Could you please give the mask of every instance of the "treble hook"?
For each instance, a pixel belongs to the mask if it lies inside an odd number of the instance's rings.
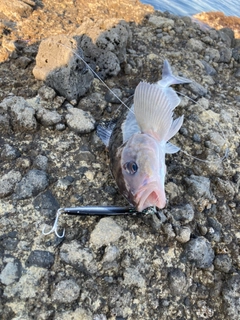
[[[63,231],[62,235],[59,235],[58,232],[58,220],[61,214],[62,213],[64,212],[64,208],[59,208],[57,211],[56,216],[53,227],[52,228],[49,232],[45,232],[46,226],[43,228],[42,233],[44,235],[48,235],[54,232],[57,237],[59,238],[63,238],[65,234],[65,228]]]

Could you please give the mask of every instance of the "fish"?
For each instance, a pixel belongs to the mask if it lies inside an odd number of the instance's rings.
[[[177,153],[181,149],[168,141],[179,131],[183,123],[184,115],[173,120],[173,112],[180,102],[180,99],[175,91],[170,86],[174,84],[182,84],[192,82],[188,79],[183,77],[173,75],[169,62],[164,60],[162,72],[162,79],[156,83],[140,82],[136,88],[133,97],[129,103],[129,108],[124,111],[116,122],[113,121],[107,128],[100,126],[97,127],[97,133],[100,138],[108,148],[110,160],[110,169],[118,187],[119,191],[128,201],[132,205],[140,212],[150,207],[162,209],[166,206],[165,181],[166,174],[165,155]]]

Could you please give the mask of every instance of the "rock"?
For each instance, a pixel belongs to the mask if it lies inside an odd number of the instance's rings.
[[[95,121],[94,119],[89,112],[76,108],[68,108],[68,113],[66,116],[66,121],[69,128],[77,133],[88,133],[94,130],[95,128]]]
[[[240,316],[240,296],[239,292],[240,284],[240,278],[239,274],[233,274],[224,284],[222,292],[225,308],[224,307],[226,317],[233,320],[238,320]]]
[[[110,245],[106,247],[104,256],[103,257],[102,262],[105,263],[110,263],[114,261],[118,258],[119,254],[119,250],[116,246],[112,246]]]
[[[37,79],[42,80],[50,87],[70,101],[73,100],[77,100],[87,92],[90,87],[93,77],[91,71],[86,67],[84,63],[79,57],[83,58],[82,52],[78,45],[77,41],[74,38],[70,39],[63,35],[56,36],[53,36],[42,41],[39,47],[39,50],[36,59],[36,65],[32,72]]]
[[[168,239],[172,239],[176,237],[176,234],[174,230],[173,229],[173,225],[169,223],[165,223],[163,226],[163,230]]]
[[[222,272],[227,273],[231,270],[232,266],[232,259],[226,254],[219,254],[218,256],[217,254],[214,260],[214,265],[215,269],[216,269]]]
[[[201,141],[201,136],[199,134],[195,133],[193,134],[193,138],[192,138],[194,142],[200,143]]]
[[[222,149],[223,147],[226,143],[225,139],[217,132],[210,132],[208,136],[209,136],[209,138],[211,141],[213,143]]]
[[[16,62],[16,64],[19,68],[26,69],[27,67],[32,61],[31,59],[25,56],[21,56],[23,57],[19,57]]]
[[[4,296],[7,298],[12,298],[17,295],[21,300],[32,298],[36,297],[39,289],[39,285],[46,272],[46,270],[38,268],[38,273],[35,269],[35,267],[27,268],[20,278],[18,282],[16,282],[11,285],[6,287],[4,291]]]
[[[120,237],[122,233],[122,230],[115,222],[111,217],[107,217],[101,219],[92,232],[90,238],[90,243],[94,246],[98,248],[102,246],[117,242]]]
[[[61,179],[58,180],[56,185],[59,189],[63,190],[67,190],[70,185],[74,182],[74,178],[70,176],[66,176],[68,177],[65,177]]]
[[[44,86],[41,87],[38,91],[38,93],[41,98],[42,99],[46,101],[54,101],[52,100],[56,97],[56,93],[55,90],[49,87],[44,85]]]
[[[207,74],[213,76],[217,74],[217,72],[215,68],[213,68],[210,64],[209,65],[206,61],[202,60],[201,61],[204,67]]]
[[[221,234],[222,226],[217,220],[211,217],[208,217],[207,221],[208,223],[208,231],[206,235],[206,238],[210,241],[220,242],[221,238]]]
[[[76,310],[72,311],[67,311],[62,313],[58,312],[55,314],[54,319],[55,320],[63,320],[61,319],[68,320],[95,320],[95,318],[92,318],[92,316],[89,311],[86,310],[82,308],[78,307]],[[107,318],[103,319],[101,320],[107,320]]]
[[[19,200],[22,199],[31,198],[29,197],[35,196],[45,189],[48,185],[49,182],[48,179],[46,172],[40,170],[34,169],[29,171],[17,185],[16,185],[14,198]]]
[[[233,200],[234,197],[237,192],[237,188],[236,191],[234,185],[231,181],[227,180],[226,181],[220,178],[217,178],[217,182],[216,180],[218,191],[220,191],[220,193],[225,195],[225,199],[229,201],[229,200]]]
[[[40,194],[35,198],[33,203],[35,209],[41,212],[41,214],[46,216],[50,218],[54,218],[58,209],[60,207],[58,202],[51,192],[52,191],[47,190],[46,192]]]
[[[186,294],[188,288],[187,283],[186,275],[185,274],[181,269],[177,268],[176,268],[172,270],[171,270],[168,275],[168,281],[170,290],[173,296],[178,296]]]
[[[158,28],[169,27],[173,28],[174,26],[174,20],[159,16],[153,15],[149,17],[149,23]]]
[[[200,53],[204,48],[204,45],[202,41],[194,39],[195,38],[190,38],[192,39],[189,39],[186,45],[186,49],[187,47],[189,51],[190,50],[195,51]]]
[[[219,62],[229,63],[231,61],[232,55],[232,50],[226,47],[222,47],[221,49],[220,47],[220,57]]]
[[[187,258],[187,260],[193,264],[198,268],[204,268],[202,269],[208,268],[212,265],[214,257],[214,252],[212,248],[210,243],[203,237],[199,237],[189,241],[186,245],[183,254],[183,256]]]
[[[18,171],[12,170],[5,174],[0,178],[0,198],[2,198],[8,196],[13,193],[16,183],[18,183],[21,179],[21,173]]]
[[[235,61],[240,62],[240,46],[235,48],[234,48],[232,52],[232,57],[233,57]]]
[[[2,148],[1,154],[1,158],[8,160],[13,160],[17,158],[21,155],[19,151],[20,150],[18,150],[12,146],[8,144],[5,144]]]
[[[8,251],[14,251],[16,248],[19,242],[19,240],[17,238],[17,233],[15,232],[9,232],[9,233],[1,235],[1,244],[4,249]]]
[[[122,94],[121,90],[117,88],[113,88],[112,91],[113,92],[109,91],[108,91],[105,96],[106,101],[112,103],[121,103],[120,100],[121,98],[122,100]]]
[[[0,12],[1,12],[7,17],[11,20],[15,21],[15,20],[19,21],[23,19],[21,18],[26,18],[31,15],[34,5],[35,7],[35,2],[30,0],[25,1],[17,0],[13,0],[10,2],[7,0],[1,0],[0,7]]]
[[[225,43],[227,47],[231,48],[233,46],[234,40],[234,33],[232,29],[228,28],[223,28],[218,31],[218,32],[221,40]]]
[[[61,303],[70,303],[78,299],[80,292],[80,288],[76,282],[75,280],[71,279],[67,280],[63,280],[58,283],[53,293],[52,298],[54,300]]]
[[[205,53],[205,57],[208,57],[210,61],[213,61],[218,62],[220,59],[220,54],[219,50],[218,50],[214,48],[208,47],[207,49],[206,47]]]
[[[194,219],[194,211],[193,207],[189,204],[188,204],[172,208],[171,213],[171,214],[174,218],[176,221],[180,221],[181,223],[186,224],[190,222]]]
[[[79,103],[77,107],[85,111],[89,111],[90,113],[95,115],[95,118],[97,121],[102,120],[102,115],[106,107],[106,101],[103,94],[96,92],[94,92],[88,96],[81,99],[80,99]],[[96,78],[93,83],[93,86],[96,81]]]
[[[210,189],[210,179],[206,177],[200,176],[191,175],[190,178],[185,178],[185,182],[187,183],[188,189],[188,193],[193,196],[197,199],[204,198],[211,200],[213,199],[213,195]]]
[[[131,43],[132,35],[128,24],[123,20],[117,22],[111,18],[104,22],[100,20],[93,21],[90,19],[86,19],[75,32],[77,34],[76,38],[81,48],[83,48],[86,61],[99,76],[104,79],[107,75],[116,76],[121,69],[120,64],[126,60],[126,46]],[[105,25],[105,32],[103,29],[103,25]]]
[[[52,114],[57,114],[55,109],[59,109],[61,107],[65,100],[65,98],[60,96],[55,96],[55,98],[53,98],[54,93],[56,95],[54,90],[48,87],[44,86],[43,88],[47,88],[46,93],[45,91],[40,94],[47,94],[45,95],[47,96],[43,97],[39,94],[36,96],[32,98],[26,100],[29,106],[33,108],[36,112],[40,119],[42,117],[42,113],[44,115],[51,111],[55,111],[56,112]],[[45,100],[48,96],[50,100]]]
[[[26,267],[36,266],[37,267],[44,268],[48,269],[49,268],[53,265],[54,261],[54,254],[48,251],[35,250],[31,252],[26,262]]]
[[[31,165],[31,160],[30,158],[20,157],[16,160],[16,166],[20,168],[25,169],[29,168]]]
[[[218,31],[214,29],[210,29],[209,32],[210,37],[214,40],[218,40],[219,39],[219,35]]]
[[[170,201],[173,201],[176,197],[180,196],[181,192],[179,186],[178,187],[175,183],[171,182],[168,182],[165,187],[165,189],[169,197]]]
[[[58,112],[54,110],[55,111],[50,111],[43,108],[39,109],[36,116],[39,121],[40,121],[43,126],[48,127],[53,126],[61,122],[62,121],[62,117]]]
[[[201,37],[201,41],[207,44],[211,44],[209,45],[213,44],[213,40],[210,36],[206,36],[202,38]]]
[[[13,261],[9,261],[2,270],[2,271],[0,274],[0,282],[3,284],[7,286],[12,284],[16,282],[20,279],[21,275],[21,264],[19,260],[17,259],[10,259]],[[9,258],[8,260],[10,260]]]
[[[19,131],[36,131],[37,127],[37,123],[35,117],[35,111],[33,108],[29,107],[26,101],[21,97],[13,96],[12,96],[5,98],[0,104],[0,112],[2,108],[5,112],[9,111],[11,113],[11,117],[10,120],[14,130]]]
[[[42,155],[38,155],[34,160],[33,165],[38,169],[45,171],[47,170],[48,163],[48,159],[47,157]]]
[[[191,92],[200,96],[205,96],[207,93],[208,92],[206,88],[205,88],[200,84],[194,81],[193,82],[187,85],[187,86]]]
[[[191,233],[191,229],[189,227],[185,226],[183,227],[181,227],[179,231],[177,233],[176,240],[181,243],[187,243],[190,239]]]
[[[66,128],[65,124],[59,123],[57,125],[56,123],[55,129],[59,131],[64,131]]]
[[[94,259],[92,254],[90,250],[81,247],[81,244],[76,241],[72,241],[71,243],[67,244],[63,244],[61,248],[60,253],[61,260],[68,264],[72,265],[74,267],[78,270],[83,270],[88,273],[95,273],[97,270],[96,262]]]

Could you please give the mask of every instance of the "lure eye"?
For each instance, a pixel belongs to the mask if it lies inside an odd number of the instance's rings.
[[[127,172],[128,173],[132,175],[136,173],[138,170],[138,165],[135,163],[137,162],[131,161],[126,163],[123,166],[123,167]]]

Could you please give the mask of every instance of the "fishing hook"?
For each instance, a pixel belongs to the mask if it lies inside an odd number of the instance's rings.
[[[61,214],[64,213],[64,208],[59,208],[57,211],[55,220],[52,228],[49,232],[45,232],[46,226],[43,228],[42,233],[44,235],[48,235],[54,232],[57,237],[59,238],[63,238],[65,234],[65,228],[63,231],[62,235],[59,235],[58,230],[58,220]]]

